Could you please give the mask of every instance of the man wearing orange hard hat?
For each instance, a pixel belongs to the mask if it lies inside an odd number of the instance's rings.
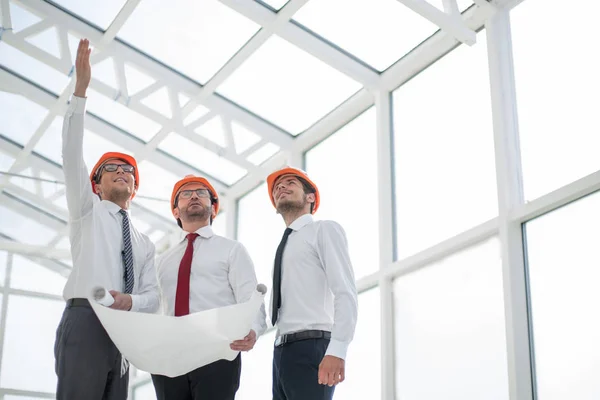
[[[246,249],[241,243],[215,234],[211,226],[219,211],[219,194],[206,178],[189,175],[174,184],[170,204],[172,213],[182,231],[178,243],[161,255],[157,262],[157,269],[163,312],[167,315],[176,317],[220,307],[224,307],[248,301],[258,286],[253,263]],[[206,399],[233,400],[239,387],[241,368],[241,354],[232,361],[220,360],[173,378],[161,375],[151,375],[158,400],[183,400]],[[245,337],[230,344],[231,349],[237,351],[250,351],[258,338],[266,329],[266,312],[263,304],[250,331]]]
[[[332,399],[335,386],[345,379],[345,361],[347,349],[354,335],[357,318],[357,292],[345,232],[339,224],[333,221],[315,221],[312,216],[318,209],[321,201],[318,187],[305,172],[296,168],[286,167],[270,174],[267,178],[268,193],[272,204],[285,221],[286,229],[275,255],[271,304],[271,322],[277,327],[273,365],[273,400]]]
[[[154,313],[159,307],[159,294],[154,263],[155,247],[147,236],[138,231],[130,221],[129,206],[139,186],[140,179],[136,161],[131,155],[115,152],[105,153],[89,172],[83,160],[83,140],[86,93],[91,77],[89,41],[81,40],[77,51],[76,66],[77,79],[74,93],[64,119],[62,147],[63,167],[69,216],[71,251],[73,268],[63,291],[66,307],[56,333],[55,354],[58,380],[57,399],[77,399],[100,398],[114,400],[126,399],[128,392],[128,363],[122,356],[106,332],[87,300],[96,286],[109,290],[113,303],[110,308],[126,311]]]

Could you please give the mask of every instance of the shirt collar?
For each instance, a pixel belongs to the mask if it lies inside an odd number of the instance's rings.
[[[117,214],[120,212],[121,208],[120,206],[113,202],[106,200],[102,200],[101,202],[108,211],[113,214]],[[128,214],[129,215],[130,215],[129,210],[125,210]]]
[[[310,214],[305,214],[301,216],[300,216],[289,225],[289,228],[294,229],[292,230],[297,231],[301,229],[305,226],[313,222],[313,216]]]
[[[195,233],[204,238],[209,238],[213,236],[214,234],[213,230],[211,225],[206,225],[206,226],[199,228]],[[184,240],[187,236],[188,232],[181,230],[180,237],[180,242]]]

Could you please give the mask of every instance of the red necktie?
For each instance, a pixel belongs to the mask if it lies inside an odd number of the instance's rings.
[[[189,314],[189,308],[190,278],[193,253],[193,245],[194,241],[198,235],[197,233],[189,233],[187,236],[188,244],[185,252],[180,264],[179,268],[175,304],[175,316],[183,316]]]

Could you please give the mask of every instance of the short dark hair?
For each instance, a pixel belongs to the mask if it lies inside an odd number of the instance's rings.
[[[309,184],[307,180],[299,176],[295,176],[301,183],[303,188],[304,194],[316,193],[316,189],[310,184]],[[311,214],[313,213],[313,209],[316,203],[312,202],[310,210]]]

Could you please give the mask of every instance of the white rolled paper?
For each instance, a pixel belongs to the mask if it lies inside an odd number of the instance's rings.
[[[98,303],[102,305],[107,307],[111,306],[114,302],[114,298],[113,297],[105,288],[101,287],[97,287],[92,290],[92,298]]]
[[[261,283],[257,285],[256,290],[260,293],[264,295],[267,291],[267,286]]]

